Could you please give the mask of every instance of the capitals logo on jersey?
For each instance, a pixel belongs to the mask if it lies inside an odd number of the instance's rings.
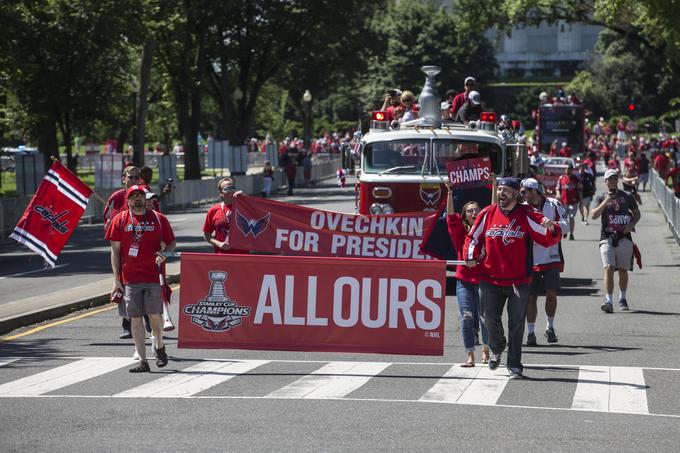
[[[512,219],[508,225],[504,227],[499,227],[495,225],[487,230],[485,236],[490,238],[494,238],[501,237],[504,245],[507,245],[515,242],[515,239],[519,239],[524,238],[525,232],[521,231],[521,226],[514,227],[516,220]]]

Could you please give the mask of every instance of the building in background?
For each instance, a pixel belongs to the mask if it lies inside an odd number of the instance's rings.
[[[554,77],[571,76],[577,70],[582,68],[584,63],[594,51],[598,36],[603,27],[579,23],[571,24],[561,21],[551,25],[544,23],[537,27],[533,26],[513,29],[511,36],[501,36],[499,40],[495,29],[489,30],[486,35],[491,41],[496,43],[497,52],[496,56],[502,77]]]

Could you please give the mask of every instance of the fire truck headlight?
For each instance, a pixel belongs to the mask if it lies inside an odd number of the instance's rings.
[[[394,213],[394,209],[393,208],[390,204],[384,203],[374,203],[370,206],[369,211],[369,213],[373,215],[380,214],[390,214]]]

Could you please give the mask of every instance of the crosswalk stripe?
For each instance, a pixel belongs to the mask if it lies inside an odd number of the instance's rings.
[[[578,381],[572,402],[572,409],[582,410],[599,411],[606,412],[609,408],[609,367],[599,366],[589,366],[585,367],[581,366],[578,373]]]
[[[483,405],[493,405],[497,402],[504,390],[508,382],[509,377],[504,370],[499,370],[493,371],[484,366],[474,380],[457,401],[460,404]]]
[[[0,397],[24,397],[37,396],[111,372],[133,363],[133,359],[127,358],[87,358],[7,383],[0,386]]]
[[[632,367],[611,367],[610,376],[610,395],[609,412],[645,414],[649,414],[645,381],[642,368]]]
[[[455,403],[470,385],[479,373],[480,368],[461,368],[459,365],[455,364],[418,400],[428,402]]]
[[[192,396],[214,386],[227,381],[234,377],[270,362],[266,360],[244,360],[231,362],[219,361],[204,361],[182,370],[114,395],[114,397],[132,397],[179,398]]]
[[[614,367],[588,366],[579,368],[578,382],[572,404],[572,409],[608,412],[649,414],[643,370],[636,367]]]
[[[266,398],[305,398],[312,399],[341,398],[361,387],[373,377],[388,367],[391,363],[383,362],[331,362],[310,374],[267,395]]]

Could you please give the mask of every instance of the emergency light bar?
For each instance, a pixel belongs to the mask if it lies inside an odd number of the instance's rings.
[[[482,112],[480,116],[480,121],[483,122],[488,122],[495,123],[497,118],[495,112]]]
[[[374,130],[378,130],[387,131],[389,130],[389,123],[387,120],[387,112],[383,111],[373,111],[371,115],[371,119],[370,128]]]

